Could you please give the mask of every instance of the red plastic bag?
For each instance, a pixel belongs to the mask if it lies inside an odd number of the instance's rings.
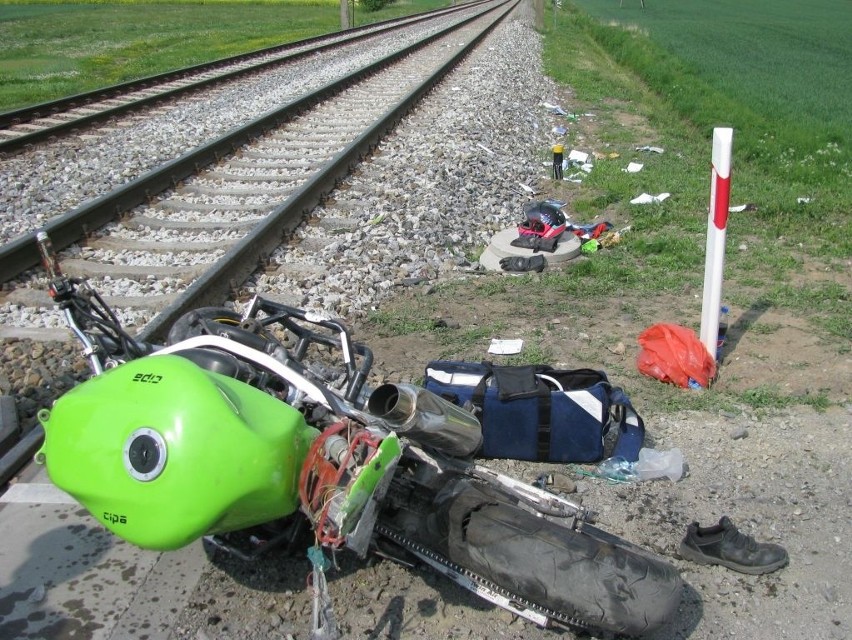
[[[638,341],[642,349],[637,358],[637,366],[641,373],[665,382],[670,382],[684,388],[688,387],[690,378],[694,380],[703,388],[708,387],[716,372],[716,362],[692,330],[678,325],[662,323],[651,326],[639,334]]]

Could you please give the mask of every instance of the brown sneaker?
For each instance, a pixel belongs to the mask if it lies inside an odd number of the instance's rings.
[[[717,525],[703,528],[696,522],[689,525],[679,551],[681,557],[702,564],[718,564],[742,573],[756,575],[774,571],[786,565],[788,561],[788,554],[784,548],[776,544],[756,542],[751,536],[741,533],[727,516],[723,516]]]

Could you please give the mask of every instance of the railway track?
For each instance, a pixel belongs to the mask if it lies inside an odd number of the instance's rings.
[[[473,5],[465,10],[363,40],[355,44],[345,44],[284,65],[219,84],[138,111],[132,117],[118,118],[33,145],[12,154],[0,154],[0,241],[5,242],[30,233],[60,214],[91,203],[113,191],[161,168],[164,180],[175,180],[176,171],[188,172],[205,159],[198,149],[212,143],[211,150],[221,157],[259,131],[260,126],[273,126],[283,105],[297,106],[299,100],[376,63],[424,38],[458,23],[487,8]],[[226,138],[229,133],[233,137],[224,145],[215,146],[214,140]],[[159,184],[144,186],[151,193],[159,192]],[[0,273],[0,282],[8,278]],[[190,165],[180,165],[180,158]],[[171,159],[176,165],[166,166]]]
[[[356,44],[407,26],[417,25],[459,12],[470,10],[470,6],[456,6],[351,29],[337,34],[329,34],[285,44],[128,82],[7,112],[0,113],[0,152],[10,152],[40,141],[85,127],[167,99],[250,74],[260,72],[348,44]],[[470,5],[481,4],[481,0]]]
[[[197,150],[202,155],[179,159],[140,177],[128,186],[55,219],[44,225],[59,247],[73,247],[63,255],[63,266],[69,274],[87,277],[117,311],[127,325],[138,330],[143,339],[156,340],[188,309],[225,300],[247,279],[258,280],[273,272],[285,278],[294,269],[322,269],[309,255],[300,265],[276,263],[270,256],[287,252],[299,242],[298,238],[282,241],[303,221],[305,214],[347,174],[433,85],[449,72],[513,9],[516,3],[497,5],[441,33],[433,35],[290,104]],[[0,268],[7,283],[6,301],[38,309],[50,306],[43,273],[30,268],[37,259],[32,238],[24,238],[0,248]],[[376,213],[354,208],[347,215],[319,221],[331,234],[367,224]],[[41,439],[38,426],[14,447],[15,463],[0,463],[0,472],[27,461]],[[26,337],[39,338],[31,330]]]
[[[206,230],[228,230],[232,240],[239,232],[235,220],[243,227],[243,243],[231,248],[219,267],[177,269],[173,254],[163,258],[165,266],[133,268],[131,264],[115,271],[111,278],[162,278],[139,292],[150,301],[153,289],[166,294],[182,293],[182,286],[174,281],[198,280],[198,285],[189,284],[178,307],[163,316],[162,323],[167,323],[188,308],[224,295],[222,284],[246,276],[257,264],[258,256],[270,253],[283,233],[297,225],[303,215],[393,124],[479,40],[507,9],[501,4],[497,9],[478,14],[340,78],[135,179],[123,187],[44,224],[58,250],[70,246],[119,216],[125,217],[115,235],[121,234],[130,253],[133,234],[127,229],[170,229],[184,250],[192,248],[176,236]],[[23,270],[38,263],[32,232],[0,247],[0,279],[7,282]],[[88,273],[82,264],[80,275],[102,276],[111,269],[89,262]],[[205,255],[210,247],[202,242],[193,253]],[[252,157],[264,162],[242,166]],[[460,38],[469,44],[464,48],[456,46]],[[106,263],[116,262],[112,256],[106,256]]]

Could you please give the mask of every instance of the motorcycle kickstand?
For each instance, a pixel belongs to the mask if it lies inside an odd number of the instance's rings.
[[[308,556],[312,564],[312,576],[311,585],[313,594],[312,611],[312,627],[309,640],[338,640],[342,637],[336,623],[334,616],[332,603],[328,590],[325,571],[330,564],[319,546],[313,546],[308,551]]]

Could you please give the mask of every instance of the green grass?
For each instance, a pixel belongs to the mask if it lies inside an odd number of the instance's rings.
[[[707,132],[714,126],[734,126],[739,157],[800,187],[829,200],[835,196],[834,189],[847,189],[852,172],[852,76],[850,72],[852,5],[823,0],[802,3],[791,0],[719,0],[711,3],[698,0],[653,0],[645,10],[596,0],[573,0],[586,13],[568,12],[574,26],[590,36],[618,65],[641,76],[650,91],[667,103],[677,115]],[[834,206],[840,208],[849,202],[835,197]]]
[[[585,301],[606,290],[613,298],[628,290],[650,298],[671,291],[701,291],[703,277],[711,136],[714,126],[731,126],[735,129],[731,204],[755,203],[758,211],[730,216],[725,287],[726,300],[740,308],[775,307],[806,318],[820,337],[848,352],[852,336],[849,281],[801,282],[797,277],[805,262],[829,273],[848,274],[852,234],[850,227],[852,160],[852,75],[848,72],[852,41],[848,36],[850,6],[819,0],[803,5],[792,0],[702,3],[695,0],[650,0],[647,10],[590,0],[578,0],[545,20],[545,69],[591,104],[601,120],[601,139],[623,155],[617,161],[600,161],[581,187],[572,206],[579,214],[624,216],[633,225],[616,252],[605,252],[568,270],[541,279],[543,286]],[[649,390],[659,405],[695,409],[737,401],[762,411],[802,403],[823,410],[828,402],[823,394],[793,397],[771,388],[752,389],[735,398],[720,398],[713,394],[666,393],[665,386]],[[648,170],[632,175],[619,171],[636,140],[613,119],[616,107],[645,119],[653,130],[653,144],[667,149],[663,156],[642,156]],[[660,206],[632,207],[626,202],[640,192],[674,194]],[[801,195],[812,198],[808,205],[796,202]],[[775,331],[779,327],[763,326],[760,331]]]
[[[828,400],[824,394],[813,394],[797,396],[787,395],[771,387],[762,386],[745,391],[738,399],[744,404],[763,411],[781,409],[792,405],[799,404],[810,406],[816,410],[823,411],[828,408],[829,404]]]
[[[340,30],[339,3],[335,0],[290,0],[275,2],[211,2],[197,0],[184,3],[160,2],[92,3],[0,3],[0,112],[5,111],[221,58]],[[356,10],[355,20],[358,25],[429,10],[450,4],[445,0],[400,0],[378,12],[368,13]]]
[[[414,306],[394,312],[375,311],[370,314],[370,320],[380,331],[383,336],[393,336],[406,335],[417,332],[440,331],[444,328],[439,326],[434,318],[434,309],[425,309],[421,306]]]

